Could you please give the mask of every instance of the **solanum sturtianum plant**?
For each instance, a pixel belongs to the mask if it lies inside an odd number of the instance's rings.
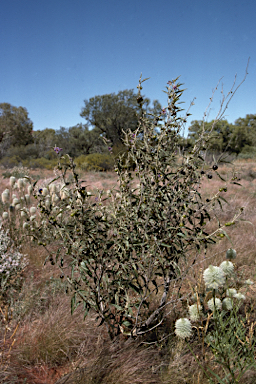
[[[116,159],[116,170],[118,177],[118,189],[109,192],[99,191],[97,195],[91,196],[87,191],[87,187],[78,177],[73,160],[67,155],[60,157],[58,169],[59,173],[53,181],[60,178],[63,185],[60,191],[50,198],[43,194],[37,196],[42,223],[31,234],[47,247],[47,236],[50,243],[54,240],[60,245],[54,260],[51,254],[50,263],[59,263],[62,279],[66,276],[74,291],[71,303],[72,313],[81,302],[86,314],[91,310],[95,310],[102,323],[106,324],[111,338],[121,332],[129,335],[136,336],[148,331],[160,324],[167,310],[171,310],[175,304],[174,291],[179,287],[188,267],[192,264],[200,253],[216,240],[216,234],[223,231],[224,223],[219,225],[213,233],[207,232],[206,225],[211,219],[212,205],[221,198],[221,191],[217,191],[210,201],[204,201],[200,193],[201,179],[214,175],[219,167],[215,164],[206,174],[204,159],[201,155],[207,139],[198,141],[191,153],[179,154],[179,138],[188,114],[183,118],[179,116],[180,112],[179,101],[183,92],[177,79],[168,82],[167,90],[168,104],[161,114],[149,120],[143,108],[143,99],[140,93],[143,82],[141,78],[138,87],[138,102],[141,112],[137,129],[126,133],[124,143],[128,149],[126,155]],[[231,221],[236,221],[239,214]]]

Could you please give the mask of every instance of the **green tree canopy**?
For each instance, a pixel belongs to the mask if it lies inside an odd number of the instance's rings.
[[[112,145],[119,146],[122,144],[123,132],[127,132],[130,128],[132,131],[136,129],[138,122],[139,107],[137,101],[137,95],[133,89],[121,91],[117,94],[113,93],[100,96],[96,96],[88,100],[84,100],[85,105],[82,109],[80,116],[85,118],[87,123],[100,131],[105,137],[111,141]],[[161,110],[161,104],[156,100],[153,101],[153,107],[150,107],[150,101],[148,98],[144,98],[144,108],[148,114],[151,113],[159,114]]]
[[[256,114],[247,114],[245,118],[239,118],[235,121],[234,126],[234,143],[237,153],[242,152],[244,148],[245,149],[248,149],[248,147],[256,147]]]
[[[214,121],[208,122],[198,121],[196,120],[191,122],[191,126],[188,128],[189,132],[188,136],[188,140],[194,142],[199,138],[202,133],[203,129],[207,132],[212,132],[209,141],[209,149],[218,152],[224,152],[226,151],[231,152],[235,152],[235,145],[234,126],[226,120],[221,120],[214,123]]]
[[[101,152],[105,146],[104,142],[100,139],[100,135],[101,131],[97,128],[89,130],[88,125],[80,123],[72,127],[67,128],[61,127],[60,130],[56,131],[56,143],[59,147],[63,148],[63,152],[67,152],[72,157],[77,157],[81,155],[86,155],[95,152]]]
[[[13,146],[27,145],[33,142],[32,132],[33,128],[33,123],[29,118],[27,109],[23,107],[15,107],[8,103],[0,103],[0,135],[6,139],[8,143],[8,147]]]

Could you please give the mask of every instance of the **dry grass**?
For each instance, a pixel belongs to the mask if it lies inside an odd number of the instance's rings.
[[[173,337],[173,325],[175,317],[169,319],[159,332],[140,340],[126,340],[121,337],[114,342],[109,341],[104,327],[98,328],[93,314],[83,320],[82,308],[77,310],[73,316],[70,315],[70,296],[65,294],[66,286],[59,276],[58,266],[43,265],[46,255],[44,249],[27,244],[23,249],[29,259],[29,265],[24,273],[25,283],[17,301],[13,308],[13,317],[9,323],[9,344],[12,332],[20,321],[16,336],[16,340],[11,350],[9,366],[0,375],[0,383],[55,384],[117,384],[136,383],[147,384],[151,383],[174,384],[182,383],[186,384],[207,383],[195,360],[184,343]],[[205,268],[210,264],[216,265],[223,261],[227,248],[234,247],[237,251],[236,268],[242,279],[256,280],[256,254],[255,245],[256,211],[256,162],[242,162],[238,164],[242,187],[233,184],[227,185],[228,191],[221,194],[229,201],[229,205],[224,205],[224,212],[216,205],[216,212],[221,223],[229,222],[240,207],[245,207],[241,218],[246,222],[240,222],[233,226],[225,228],[233,243],[233,247],[227,238],[222,239],[215,245],[209,248],[206,255],[198,255],[198,264],[190,271],[182,289],[184,293],[190,291],[190,284],[194,285],[200,276],[200,268]],[[97,189],[107,190],[117,186],[115,173],[95,173],[80,174],[91,192]],[[214,176],[212,180],[206,180],[201,189],[205,198],[210,198],[224,184]],[[243,308],[250,307],[256,321],[255,307],[256,287],[252,285]],[[32,175],[48,179],[52,177],[52,171],[32,170]],[[242,382],[252,384],[256,382],[255,372],[248,371]],[[195,339],[191,341],[197,355],[202,358],[201,351]],[[224,166],[219,171],[224,177],[232,170],[229,166]],[[185,315],[185,309],[181,306],[176,308],[176,316]],[[7,186],[8,180],[3,179],[0,194]],[[3,319],[1,325],[1,343],[3,340]],[[211,223],[212,229],[216,225],[216,221]],[[169,328],[169,335],[163,339],[163,335],[168,333]]]

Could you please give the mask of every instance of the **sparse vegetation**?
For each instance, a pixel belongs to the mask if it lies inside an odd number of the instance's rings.
[[[116,173],[98,174],[76,169],[72,160],[58,152],[59,163],[52,180],[50,171],[44,174],[45,178],[35,182],[34,171],[4,175],[2,183],[2,206],[3,224],[18,252],[25,255],[28,263],[25,269],[21,268],[22,283],[18,286],[11,302],[1,301],[1,383],[52,383],[65,384],[167,383],[205,384],[210,382],[206,372],[218,374],[223,383],[238,383],[235,368],[231,379],[219,369],[225,367],[225,361],[221,360],[222,352],[229,353],[227,337],[221,350],[221,341],[229,323],[228,303],[226,299],[227,313],[216,316],[216,301],[231,297],[224,290],[217,292],[217,284],[222,289],[226,283],[225,276],[231,279],[231,288],[239,289],[244,297],[234,314],[234,331],[241,329],[235,346],[253,346],[248,352],[252,363],[255,358],[254,343],[256,318],[255,307],[255,284],[248,284],[256,280],[255,249],[255,190],[253,174],[256,166],[251,162],[249,174],[245,163],[228,164],[217,158],[207,161],[206,144],[209,131],[202,131],[190,152],[179,152],[179,134],[187,117],[180,118],[177,104],[182,94],[181,85],[177,79],[167,84],[168,106],[154,119],[148,119],[141,108],[140,122],[136,130],[126,132],[124,143],[128,149],[126,155],[116,163]],[[197,328],[186,341],[175,336],[175,321],[189,316],[196,322]],[[223,262],[227,249],[236,249],[237,257],[232,264],[222,265],[223,272],[210,268]],[[256,372],[253,363],[241,378],[250,384],[255,383]],[[203,334],[206,329],[218,342],[218,346]],[[210,276],[209,271],[218,272],[219,284]],[[140,80],[138,99],[139,107],[143,104]],[[216,376],[211,375],[211,383],[218,383]],[[13,211],[9,207],[12,199],[11,206],[21,205]],[[216,327],[216,323],[221,325],[221,333]],[[16,197],[11,196],[13,187]]]

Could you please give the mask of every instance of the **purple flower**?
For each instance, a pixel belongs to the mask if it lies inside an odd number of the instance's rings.
[[[162,114],[166,114],[166,109],[164,107],[161,112]]]
[[[173,86],[174,91],[177,87],[177,85],[175,83]]]
[[[112,150],[112,147],[108,147],[108,149],[111,153]]]
[[[57,154],[61,153],[59,152],[62,151],[62,148],[58,147],[55,146],[54,150]]]

